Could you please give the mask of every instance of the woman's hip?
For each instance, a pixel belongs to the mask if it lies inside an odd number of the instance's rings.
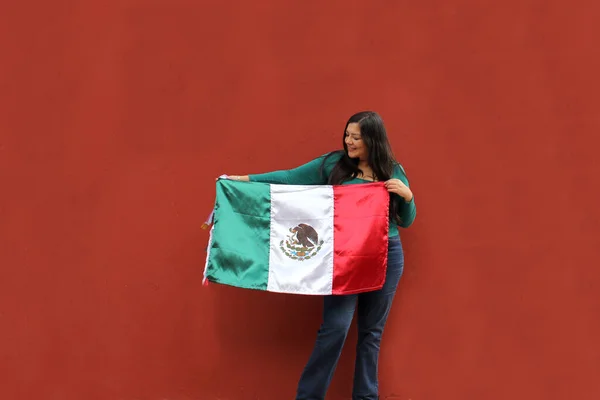
[[[403,247],[399,236],[394,236],[389,238],[388,247],[388,256],[386,272],[386,280],[381,291],[385,293],[392,293],[394,292],[403,273],[404,267],[404,258]]]

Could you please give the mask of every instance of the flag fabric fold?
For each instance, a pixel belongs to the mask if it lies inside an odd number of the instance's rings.
[[[380,289],[384,285],[387,260],[389,221],[389,195],[382,182],[353,185],[283,185],[218,179],[216,185],[216,198],[213,212],[207,221],[211,226],[204,275],[205,281],[243,288],[282,293],[310,295],[337,295],[359,293]]]

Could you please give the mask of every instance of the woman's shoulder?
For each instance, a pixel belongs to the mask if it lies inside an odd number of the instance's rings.
[[[330,152],[323,154],[312,161],[312,162],[316,164],[321,172],[325,176],[329,176],[336,165],[342,157],[344,153],[343,151],[330,151]]]
[[[405,181],[409,180],[408,179],[406,172],[402,164],[398,163],[400,162],[395,161],[394,164],[393,173],[393,177]]]
[[[327,166],[332,166],[336,163],[341,159],[344,152],[339,150],[335,150],[323,154],[319,156],[315,159],[312,161],[317,161]]]
[[[330,160],[328,159],[334,160],[337,162],[344,154],[344,150],[335,150],[331,151],[322,155],[320,158]]]
[[[401,173],[405,175],[406,175],[406,173],[404,167],[399,162],[395,161],[394,164],[394,173]]]

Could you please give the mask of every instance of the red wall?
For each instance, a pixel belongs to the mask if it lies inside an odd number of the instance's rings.
[[[320,316],[320,299],[260,293],[201,283],[207,233],[199,228],[212,206],[215,177],[223,173],[242,174],[296,166],[340,145],[344,120],[355,111],[372,108],[384,115],[395,149],[412,182],[418,205],[416,225],[403,232],[407,265],[382,343],[381,398],[409,400],[599,399],[600,341],[598,162],[598,77],[598,3],[591,1],[347,1],[331,2],[130,0],[48,1],[3,1],[0,10],[0,399],[55,400],[276,400],[293,398],[296,382],[313,343]],[[353,330],[332,384],[330,399],[349,398],[355,334]]]

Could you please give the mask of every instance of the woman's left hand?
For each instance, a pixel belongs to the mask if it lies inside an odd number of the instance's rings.
[[[385,182],[385,186],[389,192],[394,193],[398,195],[403,198],[406,202],[410,202],[413,198],[413,194],[409,187],[402,182],[401,180],[397,179],[390,179]]]

